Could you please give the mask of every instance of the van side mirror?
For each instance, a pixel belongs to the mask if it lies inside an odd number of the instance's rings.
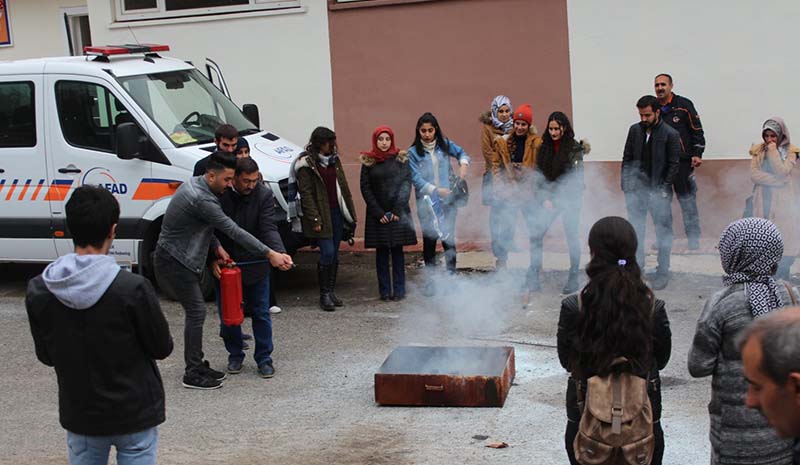
[[[255,125],[258,128],[260,128],[260,122],[259,111],[257,105],[253,104],[243,104],[243,113],[251,123]]]
[[[134,159],[140,156],[141,148],[141,140],[143,135],[137,124],[130,122],[118,124],[115,131],[116,147],[117,156],[121,159],[126,160]]]

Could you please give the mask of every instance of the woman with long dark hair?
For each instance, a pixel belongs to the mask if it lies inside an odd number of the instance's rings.
[[[338,271],[338,250],[346,225],[355,230],[356,214],[344,170],[338,154],[335,133],[326,127],[317,127],[312,133],[308,144],[295,163],[297,183],[303,214],[301,218],[303,233],[307,238],[315,240],[320,252],[318,275],[320,294],[320,307],[326,311],[334,311],[336,307],[341,307],[344,303],[334,294]]]
[[[380,126],[372,133],[372,151],[362,152],[361,159],[362,165],[360,177],[361,192],[366,204],[364,248],[376,248],[376,268],[381,300],[401,300],[405,298],[405,266],[403,246],[417,244],[415,228],[409,205],[411,190],[411,173],[408,163],[407,152],[396,149],[394,132],[387,126]]]
[[[424,114],[417,120],[414,143],[408,150],[409,164],[415,189],[417,209],[423,235],[423,254],[426,267],[436,267],[436,243],[441,239],[444,250],[447,272],[454,273],[456,269],[456,255],[455,228],[457,205],[460,199],[451,189],[459,179],[464,180],[471,159],[459,145],[445,137],[435,116],[429,112]],[[433,283],[429,278],[423,293],[429,295],[434,292]],[[456,159],[459,167],[458,175],[454,174],[451,159]]]
[[[583,158],[591,150],[586,140],[579,142],[575,140],[572,126],[568,118],[564,113],[558,111],[549,114],[547,126],[536,162],[534,195],[536,208],[532,211],[534,216],[531,246],[533,277],[537,283],[542,266],[542,252],[544,236],[557,217],[561,215],[568,246],[570,263],[569,276],[561,294],[570,294],[578,291],[578,272],[580,263],[581,247],[579,235],[580,217],[584,185]]]
[[[642,279],[641,270],[636,260],[637,240],[636,233],[628,221],[619,217],[605,217],[594,224],[589,233],[589,248],[592,257],[586,268],[589,281],[581,292],[569,296],[563,300],[558,324],[557,341],[559,359],[563,367],[571,374],[567,388],[567,422],[565,444],[570,463],[576,465],[573,442],[577,433],[581,414],[578,404],[578,382],[584,393],[587,379],[593,376],[608,376],[616,359],[624,356],[627,360],[624,370],[647,380],[648,394],[652,406],[655,449],[652,464],[660,465],[663,457],[664,445],[663,431],[660,424],[661,400],[659,371],[667,365],[671,350],[671,332],[664,302],[657,299]]]

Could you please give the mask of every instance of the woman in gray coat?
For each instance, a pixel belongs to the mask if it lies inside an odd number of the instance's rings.
[[[715,293],[706,303],[700,316],[688,360],[689,371],[693,377],[712,376],[712,391],[709,405],[710,423],[710,438],[712,449],[711,464],[729,464],[792,465],[792,441],[778,438],[760,411],[747,408],[745,401],[748,385],[743,373],[741,357],[736,344],[737,334],[753,320],[777,308],[792,305],[797,299],[797,292],[784,283],[773,278],[783,254],[783,242],[776,226],[768,220],[761,218],[744,218],[728,226],[720,238],[719,250],[724,273],[723,282],[726,287]]]

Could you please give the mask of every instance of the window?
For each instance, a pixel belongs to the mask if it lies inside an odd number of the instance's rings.
[[[124,106],[104,87],[93,83],[70,81],[58,81],[55,88],[57,108],[63,134],[66,141],[71,145],[83,148],[114,153],[116,148],[114,139],[116,126],[124,122],[136,122]]]
[[[241,134],[258,132],[257,128],[249,122],[236,105],[226,97],[196,69],[176,71],[118,78],[121,85],[138,105],[177,146],[207,143],[213,141],[215,130],[220,124],[227,123],[237,128]]]
[[[19,147],[34,147],[36,143],[36,123],[34,101],[34,86],[32,82],[0,82],[0,148]]]
[[[117,3],[117,21],[129,21],[181,17],[203,15],[210,15],[264,10],[300,8],[300,0],[111,0]]]

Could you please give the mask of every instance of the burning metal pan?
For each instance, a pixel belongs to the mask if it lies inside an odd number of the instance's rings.
[[[514,347],[449,347],[403,346],[394,349],[375,375],[375,399],[379,405],[414,406],[487,407],[502,407],[515,376]]]

